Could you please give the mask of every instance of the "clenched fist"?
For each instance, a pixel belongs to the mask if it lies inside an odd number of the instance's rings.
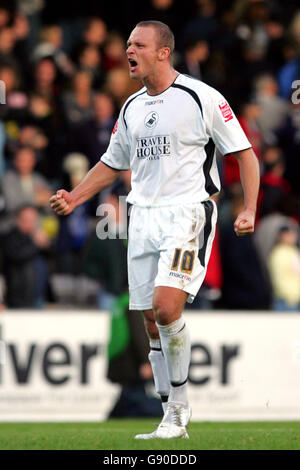
[[[59,215],[68,215],[74,210],[75,206],[73,199],[71,195],[72,194],[67,191],[62,189],[63,190],[58,190],[57,193],[50,198],[50,205],[53,210]]]
[[[247,234],[255,232],[254,231],[255,215],[254,211],[247,210],[243,210],[238,216],[234,224],[234,229],[237,236],[243,236]]]

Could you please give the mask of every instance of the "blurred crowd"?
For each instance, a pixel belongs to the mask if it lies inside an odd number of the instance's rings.
[[[300,11],[297,1],[261,0],[132,0],[69,2],[38,0],[0,0],[0,308],[87,307],[111,308],[112,302],[127,289],[126,258],[126,214],[118,199],[130,191],[130,172],[122,172],[114,185],[66,217],[56,217],[49,207],[49,198],[58,188],[73,189],[106,150],[119,110],[128,96],[140,88],[140,83],[129,79],[125,45],[130,32],[138,21],[149,19],[161,20],[169,25],[175,34],[176,46],[174,65],[178,71],[195,77],[218,89],[230,102],[260,162],[261,181],[255,234],[238,239],[233,230],[233,220],[244,204],[237,162],[232,156],[218,157],[223,189],[218,198],[219,224],[205,282],[191,307],[199,309],[221,308],[230,309],[300,311],[300,258],[299,239],[300,205]],[[101,215],[96,211],[100,204],[110,204],[118,215],[108,229],[120,234],[116,240],[98,237],[97,228]]]

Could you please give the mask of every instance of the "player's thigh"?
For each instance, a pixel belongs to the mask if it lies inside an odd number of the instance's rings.
[[[130,299],[130,309],[135,310],[148,310],[152,309],[152,300],[153,296],[155,279],[157,275],[158,267],[159,254],[151,249],[150,242],[139,240],[129,240],[128,249],[128,279]]]

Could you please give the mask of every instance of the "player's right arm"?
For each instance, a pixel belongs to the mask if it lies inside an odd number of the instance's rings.
[[[115,124],[107,151],[103,154],[100,161],[90,170],[82,181],[70,193],[62,189],[57,191],[57,193],[50,198],[50,204],[53,210],[59,215],[69,215],[74,209],[88,200],[96,194],[113,183],[121,170],[126,170],[130,169],[130,146],[124,116],[124,106],[122,107],[119,118]]]
[[[70,192],[63,189],[58,190],[50,199],[50,207],[59,215],[69,215],[74,209],[88,200],[96,194],[110,185],[117,177],[119,173],[119,170],[114,169],[105,164],[100,160],[87,174],[83,180]]]

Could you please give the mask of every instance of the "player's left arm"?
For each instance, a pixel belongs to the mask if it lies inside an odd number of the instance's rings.
[[[240,176],[244,194],[244,208],[238,215],[234,223],[234,229],[238,237],[254,232],[255,217],[260,178],[258,159],[252,149],[252,148],[233,153],[232,155],[237,159],[239,164]]]

